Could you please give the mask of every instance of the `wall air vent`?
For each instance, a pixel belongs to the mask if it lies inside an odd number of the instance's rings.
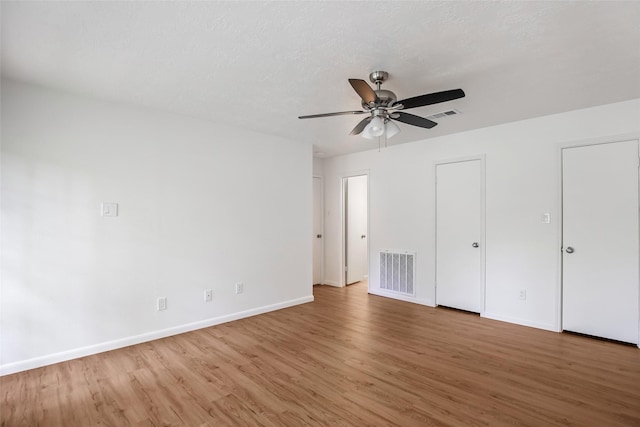
[[[456,115],[461,115],[460,111],[454,109],[450,109],[452,110],[449,110],[433,114],[434,115],[426,116],[427,119],[433,120],[437,120],[446,117]]]
[[[380,270],[379,287],[383,290],[410,296],[415,296],[415,253],[386,251],[380,251],[379,255],[380,263]]]

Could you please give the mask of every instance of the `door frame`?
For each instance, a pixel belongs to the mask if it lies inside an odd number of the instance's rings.
[[[347,240],[346,233],[346,199],[345,184],[347,179],[352,177],[367,176],[367,252],[366,250],[367,261],[368,291],[371,284],[370,239],[370,172],[368,168],[364,170],[349,172],[342,175],[340,179],[340,192],[341,196],[340,200],[341,222],[341,238],[340,261],[340,276],[339,287],[346,287],[346,244]]]
[[[319,175],[312,175],[312,185],[313,183],[313,179],[320,179],[320,209],[321,213],[320,218],[320,222],[321,245],[320,268],[321,268],[320,275],[321,284],[324,284],[325,272],[325,247],[324,243],[325,239],[324,225],[324,180],[323,176]],[[312,236],[316,234],[314,229]],[[313,245],[312,247],[312,258],[313,256]],[[314,190],[312,186],[312,195]],[[312,263],[316,260],[312,259]],[[312,202],[315,203],[315,200]]]
[[[566,149],[623,142],[632,140],[636,140],[640,147],[640,132],[629,133],[561,142],[557,144],[558,174],[558,196],[559,218],[557,222],[558,244],[559,250],[557,254],[558,276],[558,283],[556,295],[556,331],[560,333],[563,331],[562,317],[563,311],[563,233],[563,165],[563,150]],[[639,167],[638,180],[639,196],[638,200],[640,205],[640,157],[639,160]],[[640,328],[639,329],[638,349],[640,347]],[[640,245],[640,232],[637,237]],[[638,302],[640,308],[640,292]],[[638,216],[640,226],[640,213]],[[640,326],[640,315],[638,321]],[[640,288],[640,280],[638,285]]]
[[[432,295],[434,306],[438,307],[437,298],[437,259],[438,255],[437,240],[437,169],[438,165],[467,162],[470,161],[480,161],[480,194],[481,198],[480,211],[480,290],[480,316],[484,317],[486,309],[486,225],[486,154],[478,154],[480,155],[466,156],[435,161],[433,164],[434,187],[434,240],[433,245],[435,257],[434,258],[434,272],[433,279],[434,287]]]

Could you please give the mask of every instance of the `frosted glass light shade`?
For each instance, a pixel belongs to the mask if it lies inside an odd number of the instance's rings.
[[[370,127],[370,132],[372,136],[381,136],[384,132],[385,128],[384,123],[381,118],[377,116],[373,118],[368,126]]]
[[[366,127],[361,134],[364,138],[369,139],[374,139],[375,137],[371,135],[370,134],[367,129]]]
[[[384,123],[380,117],[376,116],[370,122],[363,131],[362,136],[368,139],[372,139],[379,136],[383,135],[384,131],[385,131],[385,127]]]
[[[386,138],[390,138],[394,136],[400,132],[400,129],[393,121],[389,120],[386,124]]]

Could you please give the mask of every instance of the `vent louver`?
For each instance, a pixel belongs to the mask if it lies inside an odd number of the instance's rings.
[[[449,116],[457,115],[461,114],[458,110],[452,109],[450,110],[449,110],[437,113],[434,114],[426,117],[427,118],[431,120],[434,120],[443,118]]]
[[[380,251],[380,289],[406,295],[415,296],[415,291],[414,281],[415,279],[415,253],[402,252]]]

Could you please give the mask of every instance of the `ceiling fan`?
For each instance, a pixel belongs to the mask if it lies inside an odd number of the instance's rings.
[[[348,111],[300,116],[299,119],[304,119],[343,115],[351,115],[368,114],[369,116],[360,121],[349,134],[356,135],[362,134],[365,138],[371,139],[382,136],[389,138],[397,134],[400,130],[393,120],[420,127],[430,129],[438,124],[434,121],[402,111],[400,111],[439,103],[465,97],[463,89],[456,89],[422,95],[405,99],[398,101],[396,95],[392,92],[381,88],[381,84],[387,80],[389,75],[384,71],[374,71],[369,76],[370,81],[376,85],[377,89],[372,89],[370,85],[361,79],[349,79],[349,83],[362,99],[361,103],[363,110]]]

